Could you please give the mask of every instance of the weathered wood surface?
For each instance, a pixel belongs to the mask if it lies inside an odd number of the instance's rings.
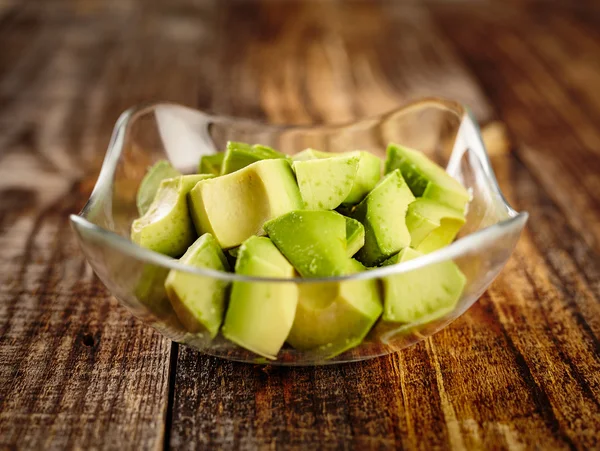
[[[599,449],[600,437],[600,15],[581,1],[574,10],[558,3],[496,2],[307,2],[86,0],[0,1],[0,449],[104,448],[108,449],[207,448],[386,449]],[[515,208],[531,212],[530,222],[511,261],[493,286],[469,312],[435,337],[397,354],[363,363],[321,368],[263,368],[221,361],[172,344],[136,322],[114,301],[86,265],[68,226],[67,214],[79,210],[92,188],[114,121],[121,110],[144,100],[170,100],[214,111],[283,123],[340,122],[385,111],[413,97],[440,94],[467,102],[486,126],[484,133],[501,186]]]

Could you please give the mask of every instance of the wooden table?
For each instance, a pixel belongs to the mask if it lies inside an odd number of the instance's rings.
[[[112,0],[0,0],[0,449],[134,449],[287,449],[600,449],[600,14],[591,0],[569,7],[556,1],[397,2],[385,1],[264,2]],[[515,209],[530,211],[530,222],[508,266],[480,301],[455,323],[432,338],[396,354],[361,363],[319,368],[265,368],[217,360],[170,342],[132,318],[94,276],[78,248],[66,216],[81,209],[95,181],[114,121],[123,109],[143,101],[170,100],[216,112],[286,123],[341,122],[386,111],[412,98],[437,93],[470,104],[481,123],[500,183]]]

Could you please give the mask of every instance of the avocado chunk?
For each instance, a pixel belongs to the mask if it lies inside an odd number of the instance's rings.
[[[251,236],[263,234],[263,224],[268,220],[302,207],[302,200],[289,162],[285,159],[269,159],[259,161],[230,174],[199,182],[190,192],[189,197],[191,214],[198,234],[211,233],[222,248],[227,249],[237,246]]]
[[[465,218],[459,211],[428,199],[423,198],[419,198],[409,205],[406,217],[406,224],[411,235],[411,246],[418,251],[422,253],[428,253],[441,248],[451,243],[465,222]]]
[[[223,161],[221,171],[221,175],[229,174],[258,161],[268,159],[276,159],[287,158],[285,155],[269,147],[260,145],[251,145],[239,142],[228,142]]]
[[[172,257],[178,257],[184,254],[187,248],[193,243],[197,236],[189,213],[186,197],[188,193],[197,182],[212,177],[205,175],[187,175],[164,180],[161,183],[154,200],[145,214],[132,222],[131,235],[131,240],[141,246]]]
[[[364,245],[365,237],[365,231],[364,227],[360,222],[355,219],[349,217],[345,217],[346,223],[346,244],[347,254],[350,258]]]
[[[136,201],[139,214],[144,215],[148,210],[158,191],[160,184],[163,180],[175,177],[180,176],[180,172],[173,168],[169,162],[165,160],[160,160],[151,167],[149,169],[142,180],[137,193],[137,197]]]
[[[316,350],[320,353],[324,353],[328,359],[360,344],[383,311],[375,279],[338,282],[310,283],[298,284],[299,290],[298,305],[293,325],[287,340],[290,345],[299,350]],[[364,271],[363,265],[352,259],[348,261],[349,268],[347,272],[352,273]]]
[[[354,183],[350,192],[343,202],[344,205],[352,205],[360,202],[377,184],[381,177],[381,160],[377,156],[365,151],[358,151],[360,157],[359,164]]]
[[[269,359],[276,359],[277,354],[283,345],[293,325],[298,299],[298,288],[294,282],[235,282],[232,286],[230,300],[222,330],[224,337],[244,348]],[[289,279],[294,277],[294,269],[268,238],[252,236],[240,246],[235,269],[236,274],[251,276],[258,276]]]
[[[467,279],[455,263],[451,261],[444,261],[408,272],[383,278],[384,296],[384,305],[383,320],[403,323],[428,322],[441,317],[454,309],[463,291]],[[404,262],[424,255],[411,248],[405,248],[399,253],[384,262],[385,266]]]
[[[359,164],[354,178],[352,187],[348,194],[342,202],[343,206],[353,205],[361,201],[376,185],[381,177],[381,162],[380,158],[366,151],[355,151],[348,153],[335,153],[318,151],[310,148],[302,151],[292,157],[293,162],[319,159],[338,158],[341,156],[351,154],[359,157]]]
[[[198,170],[199,174],[211,174],[217,176],[221,174],[221,170],[225,153],[221,152],[210,155],[205,155],[201,157]]]
[[[405,222],[406,214],[409,204],[415,200],[414,196],[403,178],[399,170],[394,170],[382,179],[379,183],[355,209],[351,216],[361,222],[365,229],[365,244],[356,255],[357,259],[367,266],[375,266],[402,249],[409,246],[411,242],[410,234]]]
[[[352,189],[358,168],[360,157],[356,152],[334,157],[293,162],[293,167],[304,204],[304,208],[308,210],[332,210],[339,206],[350,193]]]
[[[349,260],[346,247],[346,222],[344,217],[335,211],[323,211],[299,210],[290,212],[265,223],[264,228],[275,245],[296,269],[302,277],[319,277],[338,276],[346,274]]]
[[[387,158],[385,164],[385,170],[386,174],[396,169],[400,170],[408,185],[415,196],[430,199],[456,209],[463,214],[470,199],[469,193],[458,181],[453,178],[440,167],[421,152],[394,144],[390,144],[387,149]]]
[[[166,268],[149,264],[143,264],[139,270],[136,284],[133,292],[138,301],[146,306],[148,309],[160,322],[179,330],[183,328],[174,311],[167,297],[164,286],[164,283],[168,274],[169,270]]]
[[[180,321],[189,332],[202,335],[206,332],[213,339],[217,334],[223,318],[227,282],[208,276],[202,276],[175,270],[170,270],[165,282],[165,289],[172,306]],[[209,234],[205,234],[194,242],[180,259],[180,262],[195,267],[207,268],[220,271],[229,271],[229,266],[224,254],[215,239]]]

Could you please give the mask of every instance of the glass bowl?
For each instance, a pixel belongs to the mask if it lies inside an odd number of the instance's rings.
[[[316,365],[363,360],[391,353],[413,344],[439,331],[466,311],[483,293],[505,265],[527,220],[527,213],[518,213],[509,206],[500,192],[476,123],[466,107],[454,102],[440,99],[424,99],[383,115],[340,126],[274,126],[241,119],[213,116],[175,104],[159,104],[133,108],[123,113],[116,124],[99,177],[89,200],[79,215],[71,215],[71,222],[86,257],[98,276],[114,296],[136,316],[170,339],[197,349],[207,354],[237,361],[286,365]],[[349,276],[324,279],[274,279],[251,277],[186,266],[171,258],[140,247],[129,240],[130,225],[137,216],[136,191],[148,167],[160,159],[167,159],[183,173],[195,173],[201,156],[221,151],[229,140],[265,144],[288,154],[294,154],[308,147],[331,152],[340,152],[359,149],[384,157],[387,144],[393,142],[420,150],[442,165],[472,193],[472,200],[469,205],[466,223],[455,242],[444,248],[404,263],[374,269]],[[299,351],[285,345],[274,360],[267,360],[226,340],[219,335],[213,340],[187,331],[178,319],[165,294],[164,281],[169,270],[185,271],[199,278],[218,279],[228,284],[239,282],[258,284],[287,283],[309,284],[326,289],[329,284],[362,279],[376,279],[378,283],[387,278],[406,273],[410,275],[450,259],[463,271],[467,281],[461,297],[453,309],[413,324],[386,323],[380,320],[360,345],[332,358],[319,351]]]

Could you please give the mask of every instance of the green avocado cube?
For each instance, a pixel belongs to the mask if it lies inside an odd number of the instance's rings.
[[[411,247],[422,253],[428,253],[446,246],[452,242],[460,229],[465,223],[465,218],[459,211],[436,202],[425,198],[419,198],[409,205],[406,217],[406,224],[411,235]]]
[[[160,160],[151,167],[150,167],[143,179],[138,190],[136,201],[139,214],[143,215],[146,213],[155,197],[160,185],[163,180],[175,177],[180,176],[180,172],[173,168],[169,162],[165,160]]]
[[[224,337],[244,348],[269,359],[275,359],[289,334],[293,324],[298,300],[297,284],[289,281],[281,282],[241,282],[235,281],[232,287],[230,299],[222,330]],[[295,277],[294,269],[268,238],[252,236],[240,246],[235,269],[236,274],[287,279]]]
[[[350,192],[343,202],[344,205],[353,205],[359,203],[377,184],[381,177],[381,169],[382,163],[380,158],[366,151],[358,151],[360,157],[359,164],[353,186]]]
[[[261,145],[251,145],[239,142],[228,142],[224,156],[221,171],[221,175],[229,174],[258,161],[268,159],[286,159],[287,156],[269,147]]]
[[[187,194],[197,182],[212,177],[207,175],[187,175],[164,180],[161,183],[154,200],[145,214],[132,222],[131,237],[132,241],[141,246],[172,257],[180,257],[197,237],[188,209]]]
[[[345,153],[338,153],[324,152],[309,148],[302,151],[292,157],[292,160],[300,162],[311,160],[337,158],[346,155],[359,156],[358,168],[354,177],[352,187],[342,202],[343,206],[351,206],[361,201],[376,185],[381,177],[381,160],[377,156],[365,151],[356,151]],[[341,180],[341,174],[336,175],[337,180]]]
[[[360,157],[358,153],[351,153],[338,156],[333,156],[329,158],[315,159],[303,161],[294,161],[293,167],[304,204],[304,208],[308,210],[332,210],[339,206],[351,192],[359,165]]]
[[[256,162],[230,174],[199,182],[190,192],[189,197],[191,214],[198,234],[211,233],[223,249],[227,249],[238,246],[250,236],[263,234],[263,224],[268,220],[302,207],[302,200],[289,162],[285,159],[268,159]]]
[[[211,174],[217,176],[221,174],[221,169],[225,155],[224,151],[210,155],[203,155],[200,160],[198,171],[199,174]]]
[[[466,278],[453,261],[446,261],[425,266],[409,272],[391,276],[387,276],[382,279],[384,291],[384,305],[383,320],[393,322],[407,323],[422,322],[428,322],[441,317],[454,309],[462,293],[466,283]],[[423,254],[411,248],[405,248],[398,254],[385,261],[384,265],[391,265],[403,262],[419,257]]]
[[[466,206],[470,199],[469,193],[458,181],[453,178],[442,168],[419,151],[414,150],[394,144],[390,144],[387,149],[387,158],[385,164],[385,174],[399,168],[411,190],[416,197],[422,197],[436,201],[464,213]]]
[[[319,277],[338,276],[346,274],[349,260],[346,247],[346,222],[345,217],[334,211],[323,211],[297,210],[280,216],[264,224],[264,229],[273,242],[281,252],[292,264],[302,277]]]
[[[299,350],[317,350],[328,358],[334,357],[360,344],[383,311],[376,280],[372,279],[339,282],[310,283],[298,284],[299,290],[298,304],[293,325],[287,340],[290,345]],[[365,269],[358,261],[350,259],[348,263],[348,273],[356,273]]]
[[[170,270],[165,282],[165,289],[172,306],[180,321],[188,331],[197,334],[202,334],[206,333],[212,338],[216,337],[223,318],[227,282],[208,276],[202,276],[175,270]],[[195,267],[212,269],[219,271],[229,271],[229,266],[224,254],[215,239],[209,234],[205,234],[194,242],[180,259],[181,263]]]
[[[355,219],[349,217],[345,217],[346,223],[346,245],[347,253],[348,257],[352,257],[364,245],[365,239],[365,231],[364,226],[360,222]]]
[[[380,182],[355,209],[350,215],[362,223],[365,229],[365,243],[356,255],[357,259],[367,266],[375,266],[411,244],[411,236],[405,222],[406,214],[409,204],[415,200],[414,196],[402,176],[399,170],[395,170],[383,178]]]

